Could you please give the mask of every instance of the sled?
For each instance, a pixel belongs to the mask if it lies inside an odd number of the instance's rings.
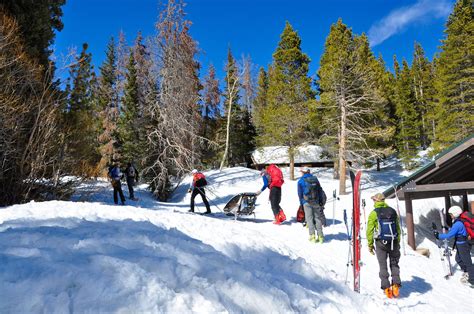
[[[243,216],[254,215],[255,219],[255,212],[254,214],[256,200],[258,195],[255,193],[241,193],[236,195],[229,200],[225,206],[223,210],[227,216],[234,216],[236,220],[238,216]]]

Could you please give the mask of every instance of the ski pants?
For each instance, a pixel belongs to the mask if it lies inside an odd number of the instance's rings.
[[[314,234],[316,229],[318,236],[324,236],[322,228],[323,224],[323,217],[321,213],[322,213],[323,209],[319,204],[311,204],[307,202],[303,204],[303,206],[305,214],[305,219],[309,229],[309,234],[310,236]]]
[[[117,204],[118,204],[118,194],[119,194],[122,204],[125,202],[125,198],[122,189],[121,182],[119,181],[115,181],[114,185],[113,183],[114,192],[113,190],[114,203]]]
[[[134,190],[133,188],[135,181],[134,177],[127,177],[127,184],[129,192],[129,198],[132,199],[134,198]]]
[[[204,188],[200,187],[194,187],[192,191],[191,198],[191,202],[190,207],[191,205],[191,211],[194,212],[194,200],[195,198],[198,194],[201,195],[203,201],[205,205],[207,212],[210,212],[210,206],[208,201],[206,197]]]
[[[456,247],[457,251],[456,252],[455,259],[458,264],[462,270],[463,272],[467,272],[469,276],[469,283],[474,285],[474,266],[472,262],[470,251],[472,246],[466,241],[466,242],[460,244],[456,243]]]
[[[401,285],[400,272],[399,266],[400,252],[400,246],[397,240],[393,244],[393,250],[391,247],[391,243],[376,239],[375,249],[376,255],[379,265],[379,277],[381,281],[381,288],[385,289],[391,286],[389,279],[390,273],[389,275],[387,264],[387,258],[389,259],[389,263],[392,280],[392,284],[396,284]]]
[[[281,209],[280,205],[281,199],[281,187],[273,187],[270,189],[269,198],[271,206],[274,216],[278,215]]]

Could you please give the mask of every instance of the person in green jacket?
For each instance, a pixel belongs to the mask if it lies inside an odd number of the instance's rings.
[[[382,193],[378,193],[371,197],[374,202],[374,210],[369,214],[366,233],[369,251],[372,255],[376,255],[379,265],[379,276],[381,280],[381,287],[388,298],[398,297],[401,284],[399,264],[400,255],[400,241],[401,231],[399,218],[395,210],[387,205],[385,201],[385,197]],[[387,264],[387,257],[389,261],[392,282],[389,281],[389,275]]]

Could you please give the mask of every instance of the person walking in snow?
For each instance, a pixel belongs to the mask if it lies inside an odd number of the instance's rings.
[[[195,197],[199,194],[201,196],[206,208],[206,210],[205,214],[210,214],[211,212],[209,203],[206,197],[204,188],[207,184],[204,174],[195,169],[193,169],[191,173],[192,173],[193,179],[191,183],[190,187],[188,190],[189,193],[193,193],[191,195],[191,199],[190,208],[189,212],[194,212],[194,201]]]
[[[395,210],[387,205],[385,201],[385,197],[382,193],[378,193],[371,197],[374,202],[374,210],[369,214],[366,233],[369,252],[374,256],[374,250],[379,264],[379,275],[381,282],[381,287],[388,298],[398,297],[401,284],[399,263],[400,255],[400,241],[401,231],[399,218]],[[388,258],[391,274],[392,282],[389,281],[389,275],[387,263]]]
[[[458,206],[453,206],[449,208],[448,212],[454,222],[448,233],[444,234],[439,234],[439,232],[435,230],[434,233],[435,238],[441,240],[449,239],[455,237],[455,242],[456,252],[455,259],[458,264],[463,271],[463,276],[462,274],[461,281],[466,284],[467,284],[472,288],[474,288],[474,266],[473,266],[470,252],[472,247],[468,240],[468,234],[465,226],[463,222],[461,221],[460,216],[464,211]]]
[[[136,168],[132,163],[133,162],[129,162],[127,163],[127,167],[125,170],[125,174],[128,188],[129,192],[129,198],[134,201],[139,200],[134,197],[134,190],[133,188],[136,182],[138,182],[139,178],[138,172]]]
[[[314,243],[318,242],[322,244],[324,240],[323,227],[323,216],[320,214],[323,212],[323,208],[320,204],[321,188],[320,184],[317,178],[311,174],[309,168],[304,167],[300,169],[302,176],[297,183],[297,190],[300,203],[303,207],[305,215],[305,219],[309,230],[309,241]],[[316,239],[315,229],[317,232],[318,237]]]
[[[258,197],[266,188],[270,188],[269,198],[273,214],[276,219],[272,223],[279,225],[286,220],[286,216],[283,210],[280,206],[282,192],[281,191],[281,187],[284,182],[282,172],[276,165],[272,164],[265,169],[260,172],[263,182],[263,187],[255,193]]]
[[[109,169],[108,175],[111,180],[112,188],[113,186],[113,191],[114,203],[118,205],[118,195],[116,194],[119,194],[121,200],[121,204],[124,205],[125,203],[125,198],[122,190],[121,183],[121,179],[123,178],[123,174],[120,169],[120,163],[116,160],[113,165]]]

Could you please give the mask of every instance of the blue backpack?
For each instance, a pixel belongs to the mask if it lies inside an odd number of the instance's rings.
[[[376,208],[375,210],[377,214],[378,224],[378,234],[377,239],[388,242],[393,242],[393,240],[398,239],[397,222],[397,215],[394,209],[389,207],[383,208]]]

